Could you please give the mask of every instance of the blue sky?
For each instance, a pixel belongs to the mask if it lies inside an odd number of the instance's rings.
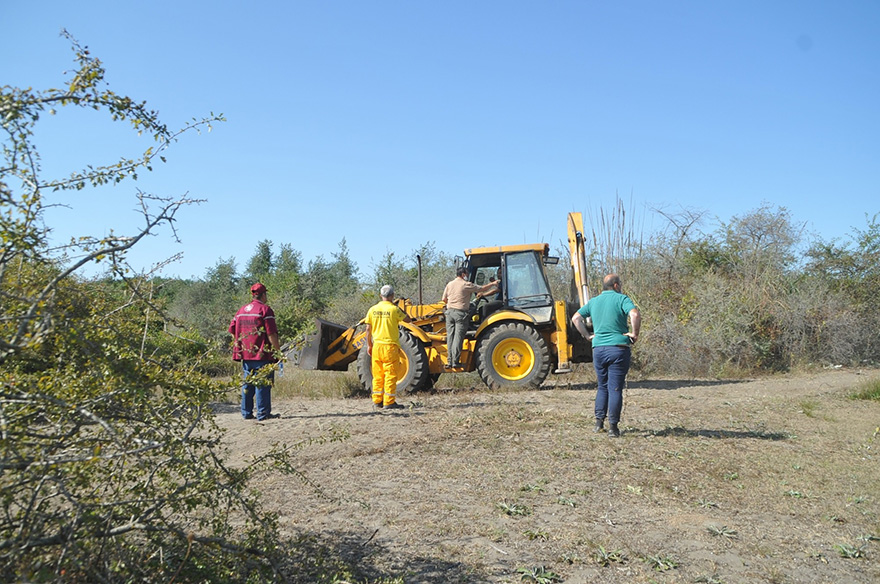
[[[787,207],[793,220],[824,239],[844,238],[880,210],[880,5],[867,1],[441,1],[149,2],[0,1],[0,85],[59,87],[74,55],[59,33],[62,26],[104,62],[112,89],[148,103],[173,128],[214,111],[229,119],[208,133],[187,136],[167,152],[168,162],[136,181],[89,192],[53,194],[48,219],[58,241],[74,235],[130,232],[140,225],[133,194],[136,188],[159,195],[204,198],[208,202],[182,211],[178,224],[180,246],[165,232],[141,245],[130,260],[143,268],[181,251],[185,257],[165,270],[167,276],[200,277],[219,260],[234,257],[242,268],[260,240],[291,244],[307,262],[319,256],[329,259],[343,237],[363,276],[389,252],[404,258],[426,242],[451,255],[472,246],[547,241],[556,247],[565,236],[565,213],[612,208],[618,194],[648,232],[664,226],[652,208],[705,210],[704,232],[766,203]],[[141,152],[151,143],[88,112],[64,113],[42,120],[37,136],[46,174],[65,174],[87,163],[106,163]]]

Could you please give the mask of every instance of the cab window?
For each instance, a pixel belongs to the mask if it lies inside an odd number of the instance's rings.
[[[508,304],[512,306],[524,307],[552,305],[552,299],[539,254],[530,251],[507,255],[506,261]]]

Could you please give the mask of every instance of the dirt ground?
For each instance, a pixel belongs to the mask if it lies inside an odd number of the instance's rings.
[[[880,371],[823,370],[806,374],[731,381],[634,380],[626,391],[620,439],[593,432],[594,383],[553,377],[538,391],[490,392],[481,384],[469,390],[438,389],[399,398],[406,410],[374,413],[368,398],[275,401],[274,410],[283,417],[265,422],[243,421],[234,403],[221,407],[218,418],[234,461],[241,463],[266,451],[274,442],[300,446],[293,455],[302,478],[268,473],[260,485],[267,507],[278,511],[283,532],[299,542],[292,556],[298,564],[295,581],[308,582],[339,558],[349,569],[350,581],[425,583],[470,582],[701,582],[880,583],[880,403],[849,399],[854,386]],[[306,444],[311,439],[346,438]]]

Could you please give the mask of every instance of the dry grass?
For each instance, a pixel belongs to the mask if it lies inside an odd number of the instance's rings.
[[[854,399],[880,401],[880,378],[873,378],[860,382],[856,387],[854,392],[851,397]]]
[[[635,380],[627,391],[621,439],[592,433],[593,384],[587,379],[553,378],[563,385],[530,392],[488,392],[480,383],[472,390],[453,389],[441,379],[436,392],[402,397],[408,409],[400,414],[373,414],[363,396],[275,398],[283,418],[270,424],[247,424],[233,413],[221,416],[233,452],[247,457],[273,441],[293,442],[342,428],[351,439],[308,447],[298,454],[298,465],[313,483],[292,484],[268,475],[262,487],[268,506],[277,509],[291,538],[309,537],[310,545],[291,548],[291,562],[307,562],[303,553],[337,558],[352,582],[478,582],[561,581],[570,582],[868,582],[880,579],[880,482],[877,471],[879,403],[849,398],[864,376],[849,370],[750,380],[717,381]],[[333,582],[326,571],[300,569],[301,582]]]
[[[359,383],[353,364],[348,372],[318,371],[305,371],[288,367],[283,375],[276,380],[276,385],[273,391],[273,399],[307,399],[330,398],[350,398],[367,397],[367,393]],[[441,386],[447,390],[463,390],[481,386],[486,388],[476,372],[445,375]],[[237,399],[237,392],[233,392],[232,399]]]

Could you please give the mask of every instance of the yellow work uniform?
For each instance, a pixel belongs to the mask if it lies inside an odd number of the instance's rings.
[[[371,368],[373,380],[372,399],[375,404],[383,404],[387,406],[395,403],[395,399],[397,380],[397,368],[399,364],[399,322],[405,318],[406,314],[397,306],[389,301],[383,300],[369,309],[365,321],[370,327],[370,332],[373,342]]]

